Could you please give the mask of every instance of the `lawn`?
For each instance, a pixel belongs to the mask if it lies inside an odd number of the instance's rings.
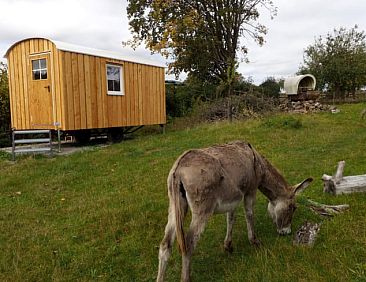
[[[366,281],[366,194],[353,194],[334,197],[323,193],[320,179],[323,173],[334,174],[338,160],[346,160],[345,175],[366,174],[366,120],[361,119],[360,114],[366,104],[341,105],[339,114],[323,113],[304,115],[283,114],[239,122],[207,124],[181,130],[172,131],[168,129],[166,134],[141,135],[116,145],[54,158],[40,157],[23,157],[13,164],[7,155],[0,154],[0,281],[91,281],[153,281],[157,275],[158,249],[166,222],[168,205],[166,187],[166,179],[170,168],[177,157],[186,149],[197,148],[239,139],[248,141],[281,171],[290,183],[295,184],[312,175],[315,180],[302,197],[308,197],[319,202],[331,204],[350,204],[350,210],[331,219],[319,217],[302,205],[296,211],[292,230],[299,228],[305,221],[322,222],[320,233],[313,248],[292,245],[293,235],[279,237],[266,211],[267,200],[259,192],[255,212],[257,234],[263,245],[258,250],[248,243],[243,207],[238,208],[237,219],[233,235],[234,252],[230,255],[223,250],[226,224],[224,215],[215,215],[210,221],[198,244],[193,260],[192,275],[194,281]],[[179,253],[175,246],[168,266],[167,281],[179,281],[181,264]]]

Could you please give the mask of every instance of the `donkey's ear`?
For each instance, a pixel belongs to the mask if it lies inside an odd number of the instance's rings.
[[[299,194],[308,187],[313,180],[313,178],[307,178],[307,179],[298,184],[294,186],[294,194]]]

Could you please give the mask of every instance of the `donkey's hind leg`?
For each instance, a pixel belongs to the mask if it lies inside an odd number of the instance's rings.
[[[234,211],[230,211],[232,212],[227,212],[227,231],[226,236],[224,242],[224,247],[225,251],[227,251],[231,253],[233,252],[232,241],[232,235],[233,225],[235,221]]]
[[[168,217],[168,221],[165,228],[164,238],[161,242],[159,250],[159,265],[158,272],[157,281],[164,281],[164,276],[166,271],[167,263],[172,251],[172,247],[176,236],[176,226],[174,210],[174,204],[170,201],[169,208]],[[187,201],[181,200],[181,209],[183,212],[183,216],[185,217],[187,213],[188,209],[188,205]]]
[[[159,250],[159,265],[158,272],[157,281],[160,282],[164,281],[164,277],[168,260],[171,254],[172,250],[172,246],[174,242],[176,234],[175,233],[175,222],[174,213],[173,213],[171,208],[169,208],[168,222],[165,228],[165,232],[163,240],[161,242]]]
[[[191,258],[198,241],[206,225],[210,215],[198,215],[193,213],[191,222],[189,230],[186,237],[187,249],[187,253],[183,253],[182,256],[182,272],[181,281],[186,282],[190,281]]]

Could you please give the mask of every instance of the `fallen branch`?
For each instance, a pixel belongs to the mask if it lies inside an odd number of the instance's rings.
[[[304,205],[310,209],[315,213],[319,215],[331,217],[340,213],[348,209],[349,209],[349,205],[345,204],[339,205],[328,205],[319,203],[309,199],[303,199],[299,202]]]
[[[337,170],[334,176],[330,176],[325,173],[322,177],[324,188],[323,192],[329,193],[335,195],[346,193],[361,192],[366,192],[366,175],[362,175],[352,176],[343,177],[343,172],[345,164],[345,161],[340,161],[338,164]]]

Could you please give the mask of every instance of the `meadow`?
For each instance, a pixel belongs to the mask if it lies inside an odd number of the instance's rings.
[[[187,149],[198,148],[240,139],[248,141],[280,170],[291,184],[295,184],[310,176],[315,179],[311,185],[301,196],[326,204],[350,204],[350,210],[331,218],[322,218],[301,204],[294,215],[293,230],[298,229],[305,221],[322,222],[319,234],[313,247],[293,246],[293,235],[279,236],[266,211],[267,199],[258,192],[255,213],[257,234],[263,245],[256,249],[248,243],[243,207],[239,206],[233,234],[233,254],[226,253],[223,248],[226,226],[224,215],[215,215],[210,221],[203,234],[193,257],[192,272],[193,281],[366,281],[366,193],[334,196],[323,193],[321,177],[323,173],[334,174],[338,160],[346,160],[345,175],[366,174],[366,120],[361,119],[360,114],[366,104],[340,105],[340,114],[320,113],[304,115],[280,114],[244,121],[212,123],[172,130],[168,128],[166,134],[137,135],[132,139],[106,147],[54,158],[25,156],[12,163],[8,154],[0,153],[0,281],[153,281],[157,275],[158,250],[166,222],[168,204],[166,188],[166,179],[170,169],[176,158]],[[167,270],[167,281],[179,281],[181,265],[178,249],[175,245]]]

